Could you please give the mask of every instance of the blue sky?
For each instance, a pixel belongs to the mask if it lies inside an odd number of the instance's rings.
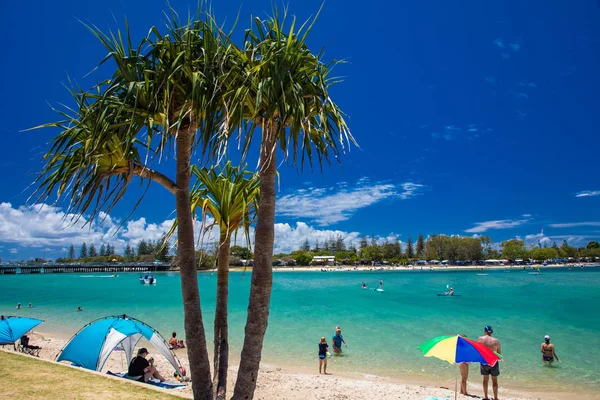
[[[499,241],[518,236],[534,242],[568,239],[574,245],[600,238],[600,182],[597,165],[600,120],[597,95],[600,91],[600,1],[586,0],[575,2],[553,1],[382,1],[328,0],[309,40],[314,51],[325,48],[325,60],[347,59],[336,71],[346,80],[333,89],[332,97],[349,116],[348,123],[360,146],[321,173],[282,166],[277,221],[277,250],[290,251],[307,236],[323,238],[337,230],[351,242],[363,234],[387,237],[398,235],[402,241],[420,234],[486,234]],[[2,4],[0,32],[5,39],[0,74],[0,108],[4,122],[0,130],[4,146],[0,167],[0,259],[24,259],[36,256],[58,257],[69,244],[84,241],[124,243],[157,238],[173,216],[174,201],[162,187],[152,187],[150,196],[117,234],[117,228],[141,192],[136,186],[105,223],[86,228],[61,226],[61,208],[24,208],[30,184],[41,167],[41,157],[55,131],[19,132],[26,128],[57,119],[48,105],[73,104],[63,85],[70,75],[86,88],[107,75],[98,73],[85,77],[106,53],[78,19],[106,29],[122,27],[125,16],[139,39],[152,25],[163,26],[166,1],[119,1],[85,2],[72,0],[47,3],[17,2]],[[266,16],[271,10],[272,1],[220,1],[213,6],[218,19],[230,26],[239,11],[238,38],[249,24],[251,15]],[[289,11],[303,21],[316,11],[322,2],[289,0]],[[186,1],[170,2],[183,15],[197,3]]]

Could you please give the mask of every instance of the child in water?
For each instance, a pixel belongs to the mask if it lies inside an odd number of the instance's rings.
[[[328,345],[325,337],[321,337],[320,341],[318,345],[319,349],[318,355],[319,359],[319,373],[321,374],[322,367],[324,366],[323,371],[324,374],[327,374],[326,370],[327,366]]]

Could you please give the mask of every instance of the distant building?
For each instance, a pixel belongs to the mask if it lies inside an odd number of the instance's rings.
[[[312,262],[313,265],[325,265],[334,266],[335,264],[335,256],[314,256]]]

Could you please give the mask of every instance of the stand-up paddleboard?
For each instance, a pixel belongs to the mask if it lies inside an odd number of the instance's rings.
[[[437,296],[442,296],[455,297],[459,296],[458,297],[462,296],[459,294],[454,294],[450,295],[452,294],[442,293],[438,293]]]
[[[481,276],[486,276],[489,274],[485,273],[479,273],[476,275]]]
[[[376,289],[372,289],[375,291],[379,292],[383,292],[386,290],[378,288]]]

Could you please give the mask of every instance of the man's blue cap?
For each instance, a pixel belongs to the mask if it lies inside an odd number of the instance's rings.
[[[485,325],[484,330],[486,332],[493,333],[493,329],[492,326],[488,326],[490,325],[486,326]]]

